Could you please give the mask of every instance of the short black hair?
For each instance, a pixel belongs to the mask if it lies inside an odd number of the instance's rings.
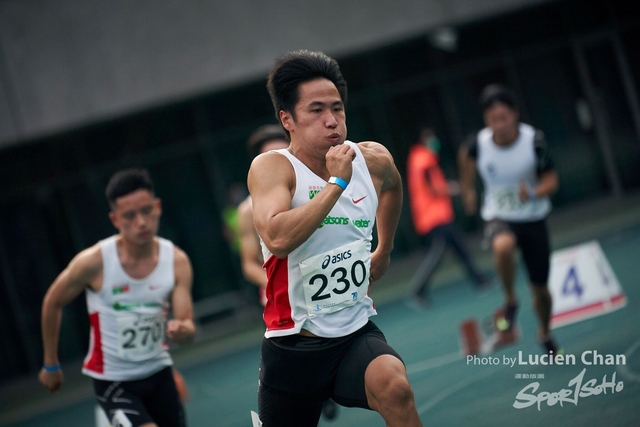
[[[115,207],[116,199],[141,189],[147,190],[152,194],[154,194],[154,185],[147,170],[138,168],[132,168],[130,169],[122,170],[115,173],[110,179],[107,185],[105,192],[106,197],[109,204],[112,208]]]
[[[342,101],[346,106],[347,98],[347,84],[341,73],[339,66],[336,60],[321,52],[313,52],[306,50],[298,50],[286,54],[278,58],[268,77],[267,88],[275,111],[276,119],[280,122],[279,112],[283,110],[291,114],[295,120],[295,106],[299,99],[299,84],[319,78],[325,78],[333,82],[339,93]],[[285,131],[289,136],[289,131]]]
[[[480,105],[483,113],[497,103],[503,104],[509,107],[513,110],[518,110],[518,106],[513,92],[506,86],[502,84],[490,84],[484,88],[480,97]]]
[[[247,148],[250,154],[255,157],[260,153],[263,145],[268,142],[274,140],[281,140],[288,141],[288,135],[280,125],[263,125],[254,131],[248,139],[247,142]]]

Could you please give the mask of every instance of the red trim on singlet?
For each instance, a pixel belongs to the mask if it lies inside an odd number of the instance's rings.
[[[264,265],[268,280],[266,289],[267,299],[263,317],[268,330],[282,330],[294,328],[294,322],[292,318],[291,302],[289,298],[288,267],[288,258],[280,259],[271,255]]]
[[[92,346],[89,357],[86,360],[84,364],[84,368],[97,373],[104,374],[104,355],[102,350],[99,314],[97,312],[89,314],[92,337]]]

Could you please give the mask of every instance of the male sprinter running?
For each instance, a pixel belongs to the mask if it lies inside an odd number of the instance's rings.
[[[509,89],[501,85],[488,85],[481,94],[481,106],[486,127],[473,136],[460,150],[459,157],[463,200],[467,213],[472,214],[476,211],[475,176],[477,171],[485,184],[481,215],[485,222],[485,237],[491,241],[497,271],[502,282],[506,299],[503,321],[498,324],[499,329],[508,332],[514,327],[518,302],[514,288],[516,268],[516,251],[519,246],[529,275],[535,310],[540,324],[538,338],[545,351],[557,353],[558,347],[551,335],[549,327],[552,308],[552,298],[548,288],[548,279],[550,268],[550,247],[546,218],[551,209],[550,197],[558,188],[558,175],[551,160],[543,133],[529,125],[519,121],[519,113],[515,98]]]
[[[131,169],[116,173],[107,184],[106,196],[111,208],[109,218],[119,233],[102,241],[79,253],[53,283],[45,296],[42,309],[42,329],[44,352],[44,365],[39,374],[39,381],[53,393],[63,384],[64,378],[58,357],[58,342],[63,308],[85,291],[91,327],[90,347],[81,371],[92,378],[97,399],[112,424],[148,427],[186,427],[185,415],[172,374],[172,360],[167,350],[165,336],[177,343],[189,342],[195,335],[191,298],[192,270],[188,256],[171,242],[157,236],[161,211],[160,199],[155,197],[153,184],[146,170]],[[166,321],[169,308],[173,313],[173,319]]]
[[[301,427],[317,425],[323,402],[330,397],[340,405],[377,410],[389,426],[421,426],[404,365],[400,357],[387,343],[383,334],[369,318],[377,313],[367,292],[370,283],[382,277],[388,267],[402,201],[401,179],[390,153],[379,143],[346,141],[345,106],[347,95],[346,83],[335,60],[319,52],[296,51],[279,58],[269,74],[268,87],[277,117],[292,142],[289,148],[259,155],[253,162],[249,172],[248,185],[253,201],[254,221],[262,242],[268,281],[264,317],[267,328],[263,342],[258,396],[260,417],[265,427]],[[378,247],[371,253],[372,230],[375,222],[378,234]]]
[[[247,197],[238,207],[241,264],[244,277],[258,287],[260,304],[266,306],[266,292],[267,278],[263,266],[264,262],[260,244],[260,239],[254,226],[253,213],[253,206],[251,196]],[[264,125],[255,130],[248,139],[247,144],[248,151],[254,156],[270,151],[289,147],[288,137],[280,125]],[[328,421],[336,418],[338,410],[336,403],[329,399],[323,403],[322,413]]]

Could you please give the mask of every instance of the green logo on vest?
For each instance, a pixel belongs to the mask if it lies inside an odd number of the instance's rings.
[[[358,228],[366,228],[369,226],[370,220],[366,219],[360,219],[356,220],[353,220],[353,225]]]
[[[143,307],[148,308],[152,308],[161,307],[162,305],[157,302],[147,302],[143,303],[135,302],[129,303],[116,301],[113,305],[114,310],[119,311],[129,311],[141,308]]]
[[[333,217],[327,216],[319,226],[318,228],[322,228],[325,225],[348,225],[349,223],[349,218],[341,217]]]
[[[130,289],[129,285],[124,285],[120,286],[112,288],[112,294],[114,295],[127,293]]]

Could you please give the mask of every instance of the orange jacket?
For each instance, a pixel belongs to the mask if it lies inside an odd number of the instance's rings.
[[[454,218],[454,213],[446,179],[438,163],[438,157],[436,153],[422,145],[416,144],[411,147],[407,162],[407,177],[411,211],[415,230],[420,235],[426,235],[436,226],[453,222]],[[436,194],[434,194],[427,181],[427,172],[433,188]]]

